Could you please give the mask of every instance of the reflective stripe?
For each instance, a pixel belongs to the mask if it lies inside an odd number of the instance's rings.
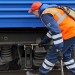
[[[67,14],[66,13],[63,15],[61,15],[58,11],[54,10],[50,10],[55,13],[56,13],[57,17],[58,15],[59,20],[56,22],[59,24],[66,18]]]
[[[63,39],[58,40],[54,41],[54,44],[59,44],[63,42]]]
[[[49,67],[44,63],[42,64],[43,68],[44,68],[48,70],[52,70],[53,67]]]
[[[49,32],[46,34],[50,39],[51,37],[51,36]]]
[[[75,64],[73,64],[65,67],[69,68],[67,69],[70,69],[75,68]]]
[[[61,17],[57,22],[59,24],[64,20],[67,15],[68,14],[65,14],[62,16]]]
[[[53,68],[54,67],[50,67],[49,71],[50,69],[50,72]]]
[[[52,38],[55,39],[56,39],[63,36],[62,35],[61,33],[59,34],[53,35]]]
[[[52,66],[56,65],[52,63],[46,59],[44,61],[47,65]]]
[[[74,59],[69,60],[71,61],[64,62],[65,65],[68,65],[74,63]]]
[[[49,67],[44,63],[41,65],[46,69],[50,69],[50,67]]]

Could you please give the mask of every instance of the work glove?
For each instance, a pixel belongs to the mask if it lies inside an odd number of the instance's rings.
[[[39,47],[43,47],[44,46],[44,42],[40,42],[38,45]]]
[[[38,45],[39,47],[43,47],[44,45],[45,44],[46,44],[53,39],[50,38],[46,35],[43,39]]]

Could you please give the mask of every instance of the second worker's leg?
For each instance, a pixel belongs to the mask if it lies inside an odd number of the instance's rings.
[[[57,55],[56,51],[55,46],[52,46],[48,51],[43,63],[42,64],[39,69],[39,72],[36,74],[32,73],[29,71],[26,72],[26,75],[44,75],[48,74],[49,71],[51,71],[57,61]]]
[[[51,46],[53,47],[49,49],[43,63],[39,69],[39,73],[40,71],[41,75],[45,75],[50,71],[52,70],[54,66],[58,59],[57,60],[57,55],[56,51],[55,46]]]
[[[75,75],[75,63],[73,58],[72,57],[72,50],[69,48],[64,54],[64,64],[66,67],[68,69]]]

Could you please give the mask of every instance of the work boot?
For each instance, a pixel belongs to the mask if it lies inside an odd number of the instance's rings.
[[[26,75],[41,75],[39,73],[35,74],[29,71],[28,72],[27,70]]]

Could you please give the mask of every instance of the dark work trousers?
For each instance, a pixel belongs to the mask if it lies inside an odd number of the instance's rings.
[[[72,57],[72,51],[75,44],[75,37],[72,38],[64,41],[64,46],[62,50],[63,56],[63,60],[64,64],[66,67],[68,69],[75,74],[75,63],[73,58]],[[46,75],[48,72],[52,70],[54,66],[57,62],[58,61],[56,49],[54,45],[48,50],[48,51],[44,60],[44,61],[39,69],[39,71],[42,75]]]

